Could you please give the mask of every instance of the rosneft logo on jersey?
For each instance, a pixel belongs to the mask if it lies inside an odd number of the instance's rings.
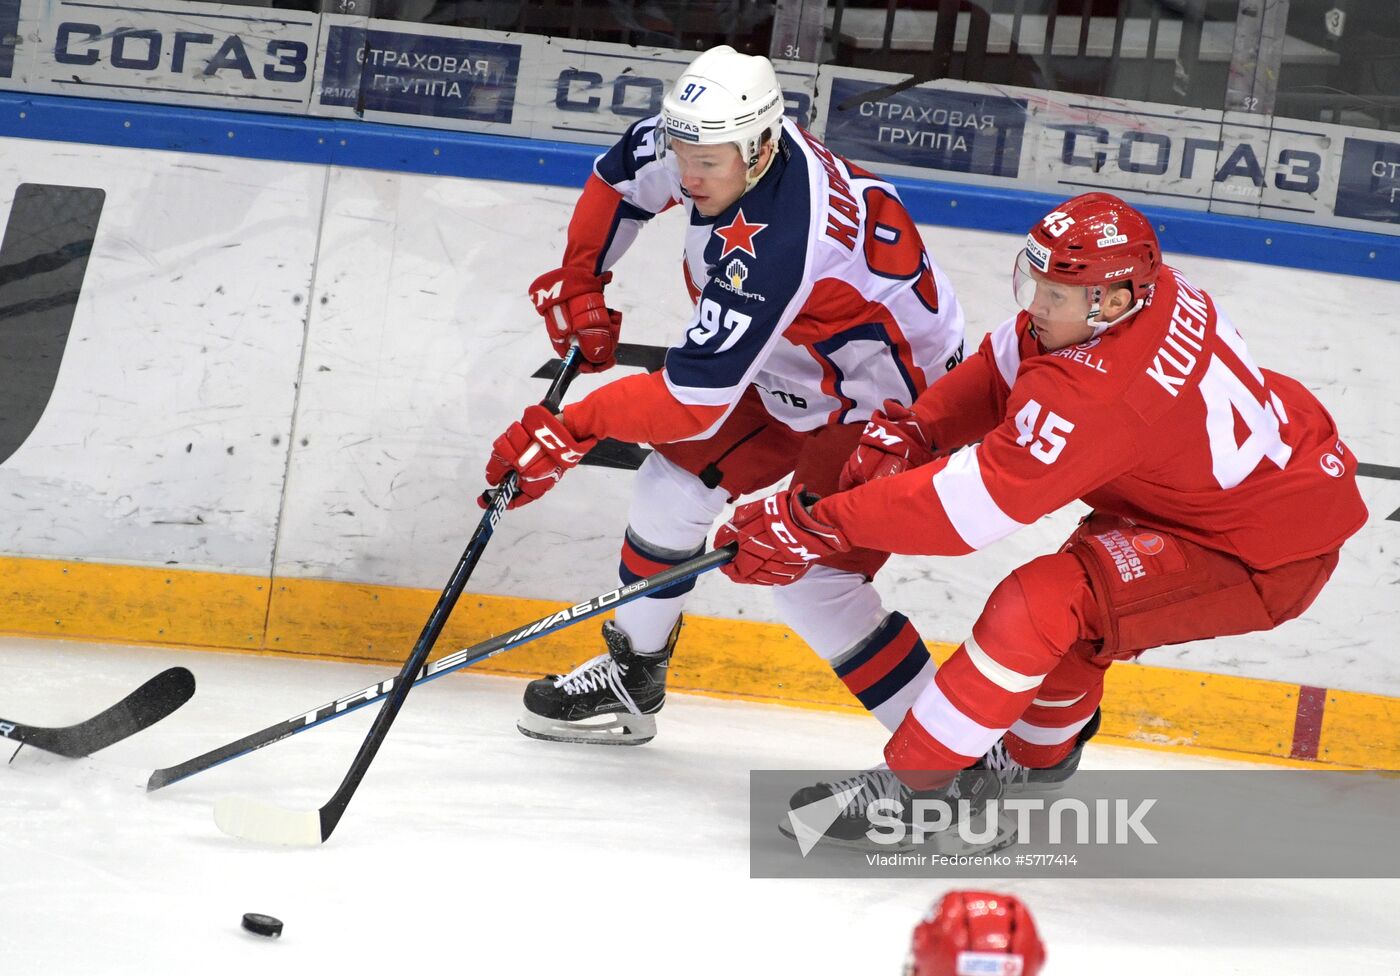
[[[741,292],[743,284],[749,273],[746,265],[740,260],[736,258],[732,260],[726,268],[725,273],[734,289]]]

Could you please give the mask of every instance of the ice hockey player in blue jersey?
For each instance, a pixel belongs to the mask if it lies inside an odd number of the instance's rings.
[[[495,442],[486,475],[493,486],[513,469],[522,485],[516,505],[541,497],[603,437],[653,446],[638,473],[621,552],[620,578],[630,583],[702,552],[713,524],[728,502],[787,477],[817,494],[831,494],[866,425],[900,425],[917,395],[961,361],[964,318],[950,282],[927,256],[915,225],[890,184],[841,158],[784,115],[784,97],[771,62],[720,46],[698,56],[664,99],[662,114],[636,122],[596,163],[569,224],[563,266],[538,277],[529,290],[557,352],[577,341],[591,371],[613,366],[622,316],[607,307],[603,293],[613,266],[649,220],[676,206],[688,221],[682,272],[696,311],[658,373],[626,375],[554,414],[534,405]],[[910,620],[886,608],[871,582],[887,555],[856,548],[824,559],[799,581],[773,589],[778,615],[833,668],[866,708],[893,730],[936,669]],[[635,744],[652,739],[691,582],[621,607],[603,630],[606,651],[568,673],[531,682],[519,728],[528,736],[565,741]],[[811,532],[823,529],[798,509],[790,515]]]

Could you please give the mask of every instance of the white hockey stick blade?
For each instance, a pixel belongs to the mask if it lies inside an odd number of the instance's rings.
[[[221,831],[233,837],[261,843],[286,846],[318,846],[323,842],[319,811],[290,810],[242,796],[232,796],[219,799],[214,808],[215,823]]]

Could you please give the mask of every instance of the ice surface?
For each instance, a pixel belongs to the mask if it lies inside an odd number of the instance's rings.
[[[211,821],[214,800],[232,791],[314,809],[333,792],[371,719],[367,709],[150,795],[139,787],[151,767],[169,765],[367,684],[390,669],[204,652],[0,638],[0,715],[34,723],[67,724],[104,707],[165,666],[184,663],[200,681],[195,699],[162,724],[85,761],[57,761],[25,748],[0,774],[0,969],[8,976],[365,972],[390,964],[399,972],[534,974],[898,973],[913,923],[950,884],[942,881],[753,881],[747,877],[747,781],[750,768],[859,767],[876,762],[885,734],[873,721],[854,716],[678,696],[667,705],[654,743],[629,749],[556,745],[523,738],[513,728],[522,682],[466,673],[416,689],[331,842],[314,849],[257,848],[222,836]],[[1206,881],[1038,880],[996,884],[1027,899],[1050,947],[1047,974],[1373,974],[1400,973],[1400,881]],[[1094,745],[1085,760],[1093,768],[1206,767],[1224,762],[1145,750]],[[240,930],[241,915],[251,911],[281,917],[287,930],[275,944]]]

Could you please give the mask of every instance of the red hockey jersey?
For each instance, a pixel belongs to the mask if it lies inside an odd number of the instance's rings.
[[[974,355],[923,394],[914,408],[941,450],[958,449],[926,466],[824,499],[814,513],[845,532],[852,543],[891,552],[956,555],[980,549],[1074,500],[1231,554],[1259,570],[1335,550],[1364,523],[1367,513],[1355,483],[1356,460],[1342,442],[1330,415],[1302,383],[1256,366],[1240,335],[1210,297],[1165,265],[1145,306],[1092,341],[1048,354],[1039,346],[1025,312],[991,332]]]

